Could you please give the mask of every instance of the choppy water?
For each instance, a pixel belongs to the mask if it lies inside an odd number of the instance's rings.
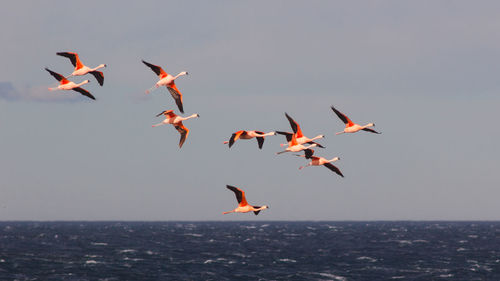
[[[394,280],[500,280],[500,222],[198,222],[0,222],[0,280]]]

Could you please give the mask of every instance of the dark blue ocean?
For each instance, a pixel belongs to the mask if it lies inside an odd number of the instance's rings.
[[[500,280],[500,222],[0,222],[0,280],[399,280]]]

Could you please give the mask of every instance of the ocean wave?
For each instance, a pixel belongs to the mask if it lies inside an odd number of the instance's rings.
[[[278,259],[278,261],[283,262],[296,263],[297,261],[293,259],[289,259],[286,258],[282,259]]]
[[[358,257],[357,260],[366,260],[370,262],[375,262],[378,260],[376,259],[371,257],[365,256],[360,256],[362,257]]]
[[[187,233],[183,235],[187,236],[198,237],[203,237],[203,234],[191,233]]]
[[[332,279],[330,280],[334,280],[345,281],[348,279],[345,277],[329,273],[316,273],[319,275],[323,277],[330,278]]]
[[[120,254],[127,253],[134,253],[138,251],[134,249],[123,249],[125,250],[120,250],[119,252]]]

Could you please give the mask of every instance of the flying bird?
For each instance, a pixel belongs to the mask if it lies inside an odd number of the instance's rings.
[[[266,205],[262,206],[253,206],[248,204],[245,197],[245,192],[242,190],[236,187],[228,185],[226,185],[227,188],[235,193],[236,197],[237,200],[239,204],[238,207],[231,211],[225,212],[223,212],[223,214],[234,213],[234,212],[239,213],[245,213],[253,211],[255,215],[258,215],[261,210],[267,209],[270,207]]]
[[[193,118],[199,117],[199,114],[191,114],[193,115],[187,117],[183,117],[179,116],[174,113],[173,114],[173,110],[166,110],[156,115],[156,117],[163,115],[165,116],[165,119],[160,123],[151,126],[155,127],[166,124],[172,124],[175,128],[180,134],[179,148],[181,148],[187,137],[189,133],[189,130],[184,126],[182,121],[187,120]]]
[[[173,76],[165,72],[160,66],[154,65],[142,60],[145,65],[149,67],[158,75],[160,79],[153,87],[148,90],[146,90],[146,94],[150,93],[151,91],[160,87],[161,86],[166,86],[168,90],[174,99],[181,113],[184,113],[183,108],[183,102],[182,93],[178,89],[175,84],[175,80],[179,77],[184,75],[188,75],[188,72],[181,72],[175,76]]]
[[[55,79],[59,81],[59,85],[55,88],[47,88],[51,91],[56,90],[73,90],[78,92],[83,95],[95,100],[95,97],[86,90],[80,87],[82,85],[86,84],[90,82],[89,80],[86,80],[78,84],[76,84],[73,82],[66,79],[65,77],[58,73],[54,72],[47,68],[44,69],[49,72]]]
[[[264,137],[274,135],[277,133],[273,132],[265,133],[261,131],[254,131],[256,130],[250,131],[241,130],[232,134],[229,140],[230,141],[226,141],[222,142],[225,144],[229,144],[229,149],[234,144],[236,140],[241,139],[251,139],[255,137],[257,140],[259,149],[262,149],[264,141]]]
[[[370,123],[363,126],[362,126],[351,121],[347,116],[336,109],[332,106],[331,107],[331,108],[335,113],[346,125],[345,129],[341,132],[337,132],[336,135],[338,135],[344,133],[354,133],[359,131],[362,130],[377,134],[382,134],[368,127],[372,127],[376,125],[374,123]]]
[[[78,54],[73,52],[58,52],[57,55],[69,58],[71,62],[75,67],[74,71],[67,77],[74,76],[79,76],[84,75],[88,73],[92,74],[96,79],[101,87],[102,86],[103,86],[104,81],[104,77],[103,73],[104,72],[98,71],[98,69],[106,67],[106,64],[101,64],[98,66],[94,68],[88,68],[90,67],[84,65],[80,60]]]
[[[291,142],[292,134],[295,134],[296,140],[298,144],[305,144],[303,143],[314,144],[314,143],[319,147],[323,148],[325,147],[320,144],[313,141],[317,139],[323,138],[326,136],[322,135],[318,135],[315,137],[311,139],[303,135],[300,125],[294,120],[286,113],[285,114],[292,128],[293,132],[293,133],[290,132],[276,131],[277,134],[285,135],[287,142]],[[284,146],[288,144],[286,144],[281,144],[281,146]]]
[[[341,176],[341,177],[345,177],[344,176],[338,167],[337,167],[330,163],[333,162],[340,160],[339,156],[329,160],[322,157],[313,156],[314,152],[315,151],[311,149],[307,149],[305,150],[304,151],[305,155],[298,155],[296,156],[304,157],[307,159],[311,159],[311,160],[307,165],[298,167],[300,170],[306,167],[311,166],[318,166],[322,165]]]
[[[304,145],[298,143],[296,139],[296,135],[292,133],[291,137],[290,142],[289,140],[288,147],[283,151],[278,152],[275,154],[281,154],[287,152],[299,152],[310,148],[315,147],[319,144],[315,143],[314,143],[308,146],[304,146]]]

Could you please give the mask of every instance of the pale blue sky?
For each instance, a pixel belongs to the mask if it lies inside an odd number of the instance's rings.
[[[499,3],[492,1],[372,1],[368,2],[336,1],[255,1],[243,3],[231,1],[193,2],[142,1],[131,4],[95,1],[72,3],[65,1],[6,2],[0,10],[0,62],[0,220],[433,220],[500,220],[500,181],[497,176],[500,132],[495,126],[500,117],[500,32]],[[291,155],[275,155],[284,139],[280,137],[267,137],[262,150],[258,150],[255,140],[239,141],[230,149],[221,144],[236,130],[291,130],[283,112],[288,113],[300,123],[306,136],[325,134],[325,150],[317,149],[317,154],[326,158],[341,157],[336,164],[346,176],[342,179],[321,166],[298,170],[307,161]],[[141,59],[163,66],[172,75],[185,70],[191,75],[179,78],[177,85],[184,94],[185,114],[199,113],[202,117],[184,122],[191,132],[183,148],[178,148],[178,133],[170,126],[150,128],[162,120],[153,116],[166,109],[177,108],[164,87],[147,96],[143,93],[158,80],[153,72],[141,63]],[[61,50],[79,52],[83,62],[90,66],[106,63],[104,87],[100,87],[92,76],[71,79],[78,82],[88,78],[93,82],[85,86],[98,100],[92,101],[72,92],[50,92],[45,89],[56,82],[43,67],[65,74],[73,71],[68,59],[54,55]],[[247,191],[248,202],[258,205],[268,204],[271,208],[256,216],[249,214],[221,215],[236,206],[234,195],[224,187],[228,183]],[[382,135],[363,133],[335,136],[344,126],[330,109],[332,104],[359,123],[375,122]]]

